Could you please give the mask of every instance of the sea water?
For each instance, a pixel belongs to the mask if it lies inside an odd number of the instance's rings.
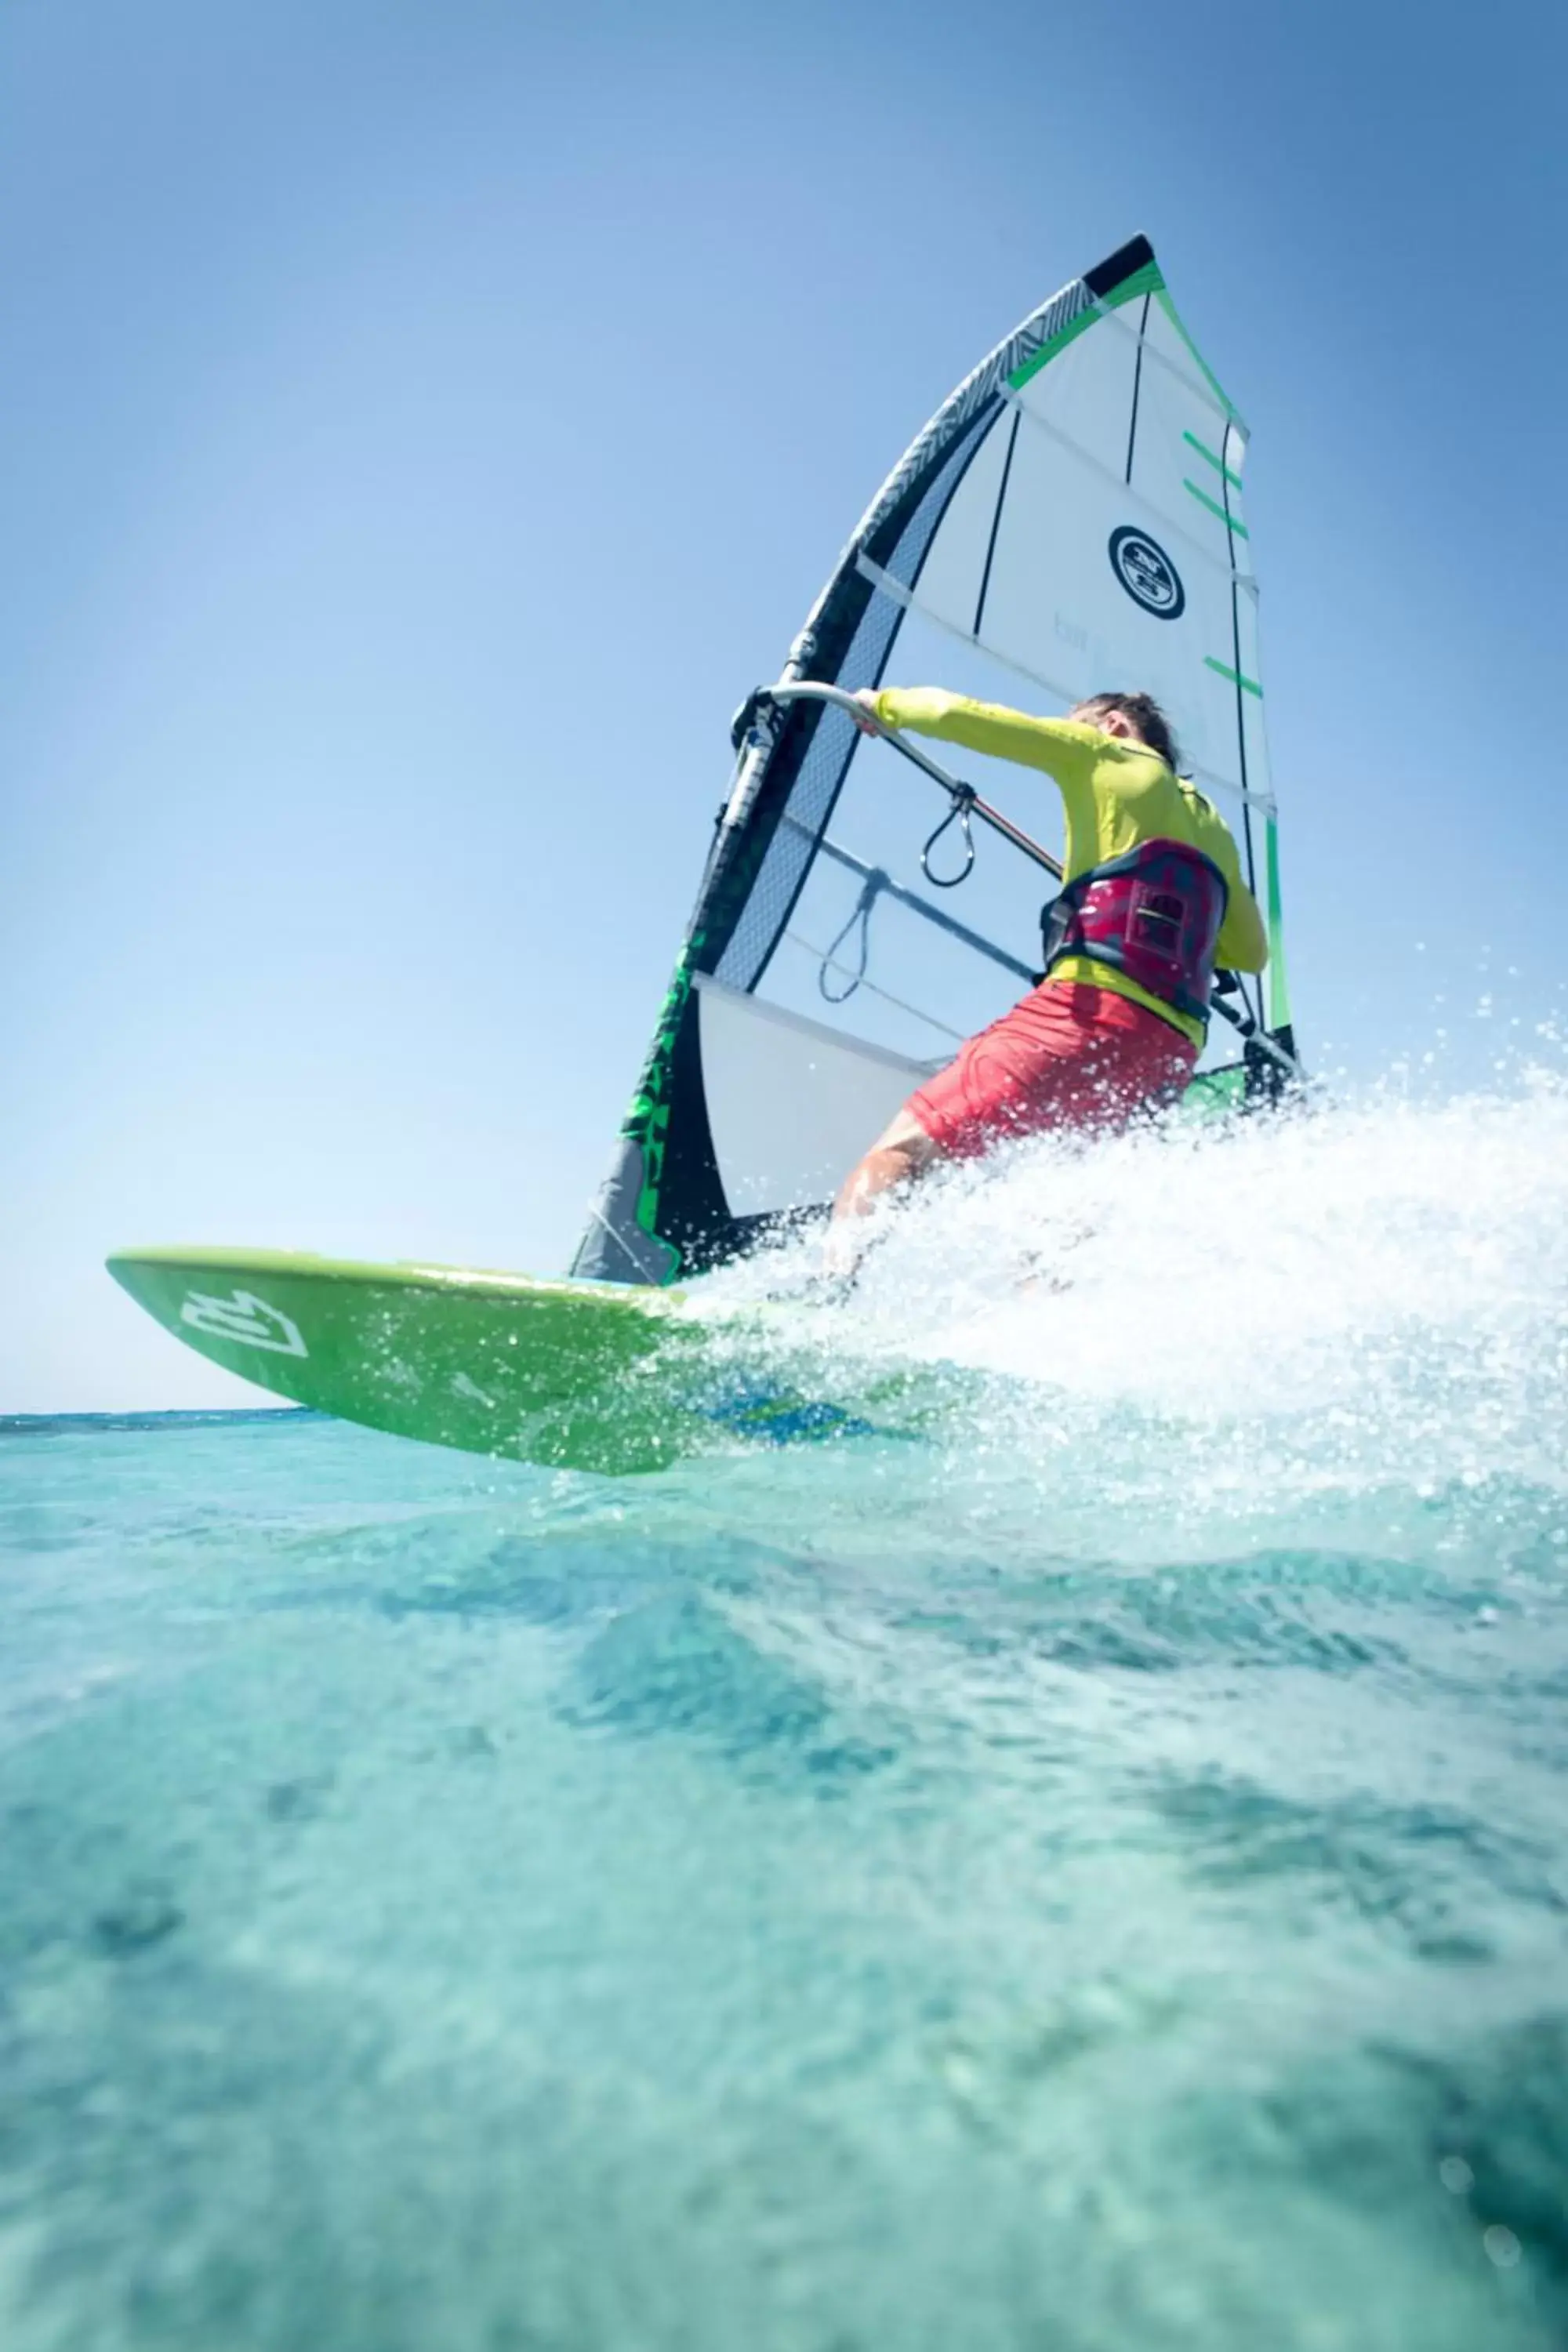
[[[1042,1146],[926,1192],[889,1222],[848,1297],[812,1304],[799,1251],[717,1279],[700,1315],[804,1288],[773,1370],[842,1402],[842,1442],[716,1451],[651,1478],[617,1482],[485,1463],[303,1417],[14,1426],[0,1443],[0,2345],[16,2352],[1552,2352],[1568,2325],[1568,1098],[1545,1078],[1491,1098],[1312,1108],[1291,1119],[1131,1138],[1086,1157]]]

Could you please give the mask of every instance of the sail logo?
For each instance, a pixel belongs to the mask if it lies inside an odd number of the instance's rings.
[[[1112,532],[1108,545],[1111,567],[1123,589],[1142,610],[1158,619],[1173,620],[1180,616],[1185,606],[1184,588],[1172,559],[1149,534],[1138,527],[1122,526]]]
[[[228,1298],[191,1291],[186,1294],[181,1308],[181,1323],[207,1336],[238,1345],[304,1358],[309,1353],[299,1328],[289,1318],[252,1293],[237,1288]]]

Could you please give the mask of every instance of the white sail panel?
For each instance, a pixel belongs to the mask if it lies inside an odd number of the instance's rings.
[[[697,988],[706,1105],[715,1159],[727,1205],[736,1216],[797,1210],[831,1195],[865,1145],[866,1137],[886,1125],[912,1089],[941,1065],[886,1051],[704,978]]]
[[[1002,411],[951,503],[908,602],[1062,703],[1131,683],[1152,693],[1170,712],[1194,771],[1209,787],[1266,795],[1260,734],[1255,751],[1243,740],[1236,699],[1258,688],[1253,570],[1239,492],[1244,436],[1160,302],[1147,292],[1094,319],[1005,388]]]

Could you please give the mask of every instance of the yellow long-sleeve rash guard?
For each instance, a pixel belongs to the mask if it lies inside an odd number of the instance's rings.
[[[884,689],[876,696],[876,714],[885,726],[917,731],[1048,773],[1060,790],[1066,816],[1064,878],[1070,882],[1090,868],[1152,839],[1174,840],[1199,851],[1219,869],[1227,883],[1227,904],[1215,954],[1217,966],[1260,972],[1268,960],[1267,932],[1257,902],[1242,879],[1235,839],[1215,806],[1145,746],[1071,720],[1039,718],[931,688]],[[1052,979],[1099,985],[1151,1009],[1201,1047],[1204,1026],[1159,999],[1120,971],[1086,956],[1066,958],[1053,968]]]

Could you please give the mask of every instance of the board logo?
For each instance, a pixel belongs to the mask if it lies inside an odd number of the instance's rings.
[[[227,1342],[303,1358],[309,1353],[298,1326],[287,1316],[250,1292],[237,1288],[228,1298],[192,1291],[187,1293],[181,1308],[181,1321],[195,1330]]]
[[[1122,526],[1112,532],[1108,545],[1111,567],[1123,589],[1142,609],[1158,618],[1171,621],[1180,616],[1185,605],[1184,587],[1172,560],[1149,534],[1137,527]]]

